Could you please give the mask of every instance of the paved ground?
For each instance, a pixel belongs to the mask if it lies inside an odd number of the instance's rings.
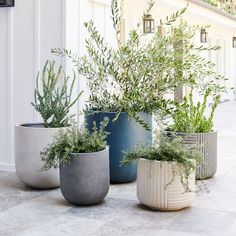
[[[98,236],[116,236],[120,235],[129,236],[196,236],[200,235],[215,236],[221,235],[228,236],[236,236],[236,143],[236,102],[230,102],[221,104],[216,115],[216,127],[219,132],[219,162],[217,175],[213,179],[206,181],[211,192],[210,194],[200,193],[192,207],[178,212],[156,212],[140,206],[136,198],[135,187],[135,183],[124,185],[115,185],[111,186],[109,194],[105,201],[100,205],[93,207],[75,207],[67,203],[61,195],[60,190],[46,191],[33,191],[25,187],[19,182],[14,173],[8,173],[0,172],[0,236],[7,236],[11,235],[24,236],[59,236],[63,235],[70,236],[85,236],[89,235]]]

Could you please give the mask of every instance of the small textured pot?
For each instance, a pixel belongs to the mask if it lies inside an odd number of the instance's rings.
[[[203,164],[199,165],[197,169],[196,175],[196,179],[205,179],[210,178],[214,176],[217,170],[217,132],[211,132],[209,133],[193,133],[189,134],[185,133],[173,133],[180,136],[181,136],[183,140],[183,143],[187,144],[196,145],[201,153],[203,154]]]
[[[108,147],[104,150],[99,152],[91,153],[84,153],[72,154],[70,155],[71,159],[70,163],[64,165],[60,164],[60,176],[61,190],[62,194],[67,201],[73,204],[82,206],[98,204],[105,198],[108,192],[109,188],[110,181],[109,176],[109,149]]]
[[[60,128],[44,128],[42,124],[35,123],[33,124],[21,124],[15,126],[15,163],[16,173],[19,179],[26,185],[32,188],[47,189],[59,187],[59,169],[53,169],[46,171],[41,171],[43,164],[40,154],[48,144],[52,143],[54,137]]]
[[[178,171],[176,168],[179,168],[178,164],[173,162],[172,163],[168,162],[153,161],[144,159],[138,159],[137,185],[137,197],[141,203],[148,207],[156,210],[167,211],[180,210],[191,205],[195,198],[195,189],[196,191],[195,182],[195,171],[190,175],[188,181],[191,192],[186,192],[184,187],[181,181],[181,177],[178,173]],[[173,182],[170,183],[173,178],[173,168],[175,168],[176,175]]]
[[[142,127],[131,120],[126,112],[121,113],[118,119],[115,122],[111,121],[115,118],[115,112],[100,112],[84,116],[89,130],[91,131],[93,126],[93,122],[95,121],[98,127],[100,123],[106,117],[108,117],[110,121],[107,127],[106,126],[106,131],[110,133],[107,138],[107,143],[110,147],[110,179],[112,183],[127,183],[136,180],[137,176],[137,163],[135,162],[129,165],[125,166],[121,166],[121,162],[123,159],[125,149],[126,151],[140,143],[146,144],[152,142],[152,132],[146,130]],[[141,119],[145,120],[152,130],[152,115],[147,113],[140,113],[139,115]]]

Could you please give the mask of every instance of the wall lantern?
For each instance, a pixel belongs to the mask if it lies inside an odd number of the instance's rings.
[[[14,7],[15,3],[15,1],[13,0],[0,0],[0,7]]]
[[[232,42],[233,49],[234,48],[236,48],[236,37],[233,37]]]
[[[154,33],[155,25],[155,21],[152,17],[151,15],[144,15],[143,20],[143,33],[147,34],[150,33]]]
[[[207,36],[208,34],[206,30],[207,29],[203,29],[202,27],[200,35],[200,39],[201,43],[207,43]]]

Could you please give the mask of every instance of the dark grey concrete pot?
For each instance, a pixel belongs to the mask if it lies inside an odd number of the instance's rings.
[[[184,133],[175,133],[175,134],[180,136],[183,138],[183,142],[186,144],[192,144],[197,146],[199,150],[203,155],[203,164],[200,165],[197,169],[196,175],[196,179],[205,179],[210,178],[214,176],[217,170],[217,132],[211,132],[207,133],[190,133],[192,134]],[[172,133],[170,132],[168,131],[168,133]]]
[[[108,192],[109,188],[110,179],[109,168],[109,149],[107,146],[106,149],[102,151],[93,153],[87,153],[71,154],[71,162],[64,165],[60,164],[60,178],[61,190],[62,194],[67,201],[75,205],[81,205],[79,206],[88,205],[92,205],[97,204],[103,200],[106,196]]]

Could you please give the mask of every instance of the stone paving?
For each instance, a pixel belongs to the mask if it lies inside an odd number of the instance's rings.
[[[215,125],[218,132],[218,171],[216,176],[206,182],[210,191],[209,194],[203,192],[198,194],[197,198],[192,207],[176,212],[157,212],[148,209],[139,204],[136,197],[135,183],[120,185],[111,185],[109,193],[105,201],[100,205],[89,207],[76,207],[69,204],[63,199],[59,189],[48,191],[37,191],[26,188],[17,178],[14,173],[0,172],[0,236],[59,236],[63,235],[70,236],[85,236],[89,235],[94,236],[161,236],[198,236],[202,235],[211,236],[216,236],[220,235],[229,236],[236,236],[236,122],[236,101],[220,104],[215,119]]]

